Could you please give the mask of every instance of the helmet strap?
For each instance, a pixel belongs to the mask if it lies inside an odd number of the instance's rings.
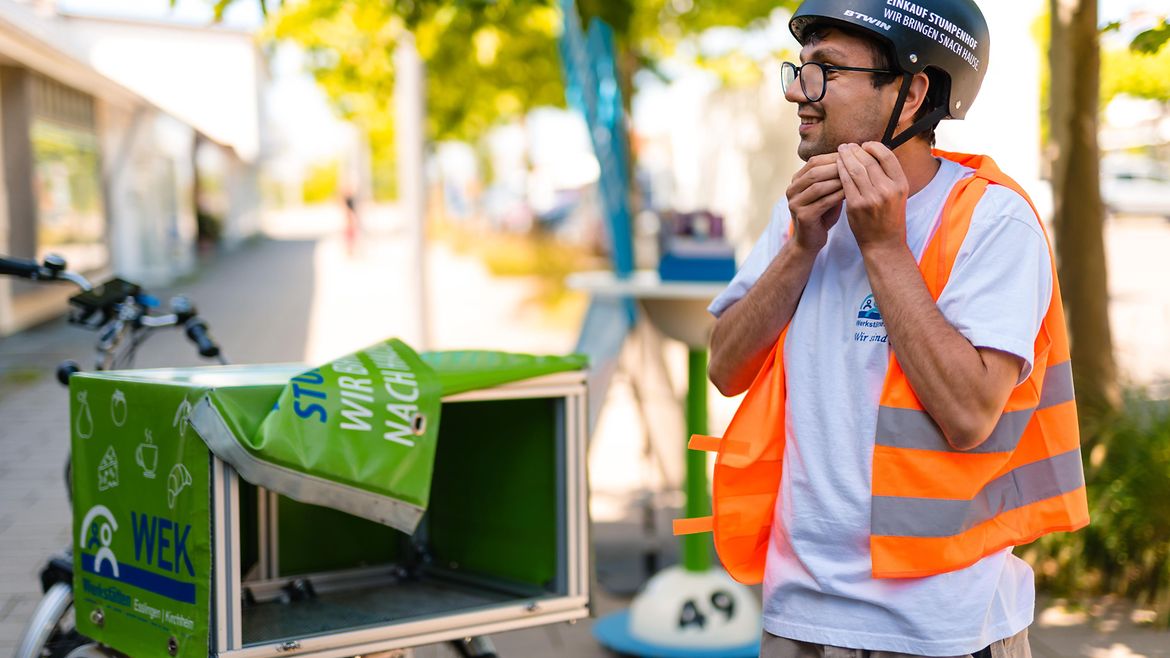
[[[912,83],[913,77],[910,73],[904,72],[902,78],[899,94],[882,140],[883,144],[892,149],[891,140],[897,127],[898,121],[902,112]]]
[[[913,77],[910,73],[903,73],[903,79],[898,98],[884,136],[881,142],[891,150],[894,150],[914,137],[920,134],[939,122],[948,115],[948,107],[944,105],[939,106],[914,123],[906,130],[895,137],[894,133],[908,95]]]

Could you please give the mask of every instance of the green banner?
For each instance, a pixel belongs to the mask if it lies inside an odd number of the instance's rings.
[[[438,432],[441,391],[437,375],[412,349],[395,338],[298,374],[284,386],[275,402],[254,390],[225,388],[211,391],[196,409],[191,422],[213,452],[231,465],[246,480],[303,502],[332,507],[389,525],[405,532],[413,532],[427,505]]]
[[[207,656],[211,565],[209,497],[210,453],[185,421],[199,392],[187,387],[80,373],[71,378],[75,596],[76,626],[81,633],[135,656]]]

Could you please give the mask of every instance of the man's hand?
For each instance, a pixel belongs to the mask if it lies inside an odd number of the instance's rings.
[[[887,147],[878,142],[868,142],[863,145],[847,144],[839,146],[837,167],[848,208],[848,221],[860,248],[865,251],[869,248],[904,247],[906,243],[906,220],[905,215],[909,186],[899,161]]]
[[[837,222],[845,196],[839,173],[839,153],[831,153],[812,157],[794,177],[786,193],[793,222],[795,243],[802,249],[816,254],[826,244],[828,231]]]

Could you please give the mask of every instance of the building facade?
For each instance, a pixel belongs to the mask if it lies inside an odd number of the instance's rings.
[[[0,154],[4,165],[0,191],[0,255],[41,259],[50,252],[65,256],[70,268],[97,280],[116,274],[149,287],[164,286],[195,269],[199,255],[211,248],[232,246],[259,231],[260,95],[264,65],[249,33],[63,15],[50,4],[0,0]],[[72,291],[68,286],[47,286],[0,278],[0,335],[6,335],[61,314]],[[176,62],[168,76],[168,53],[152,52],[148,43],[168,41],[211,53],[207,78],[183,86],[182,66],[197,66],[199,60]],[[220,69],[231,68],[234,61],[242,79],[220,93],[206,88]],[[135,68],[130,53],[143,65]]]

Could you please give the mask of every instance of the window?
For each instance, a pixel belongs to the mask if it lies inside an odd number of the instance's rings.
[[[105,266],[109,261],[102,193],[101,164],[93,98],[43,76],[33,74],[30,79],[31,119],[29,128],[33,159],[33,185],[37,208],[36,242],[38,259],[49,253],[58,253],[66,258],[72,270],[89,271]]]

